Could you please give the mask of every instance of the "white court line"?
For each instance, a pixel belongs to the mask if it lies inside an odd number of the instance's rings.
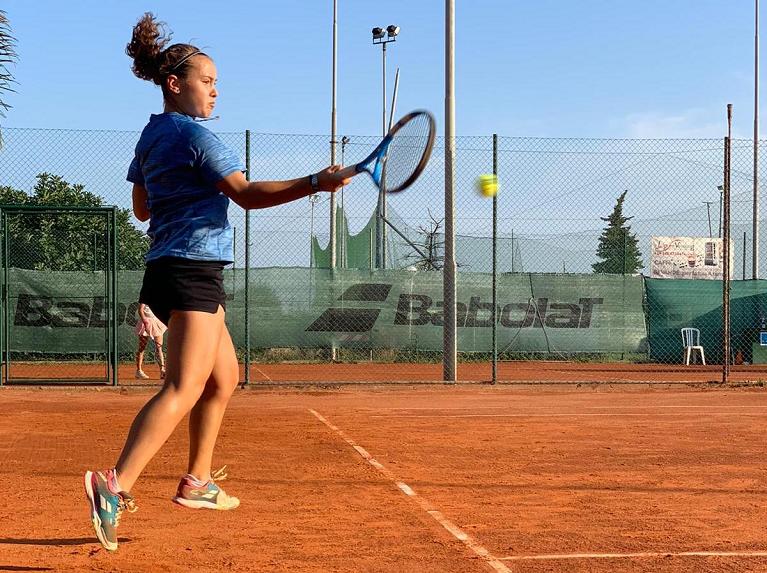
[[[410,419],[421,418],[527,418],[570,417],[673,417],[678,418],[682,415],[678,413],[558,413],[526,413],[504,414],[440,414],[424,415],[420,414],[410,415],[405,414],[395,415],[374,415],[370,418],[406,418]],[[719,412],[695,412],[696,415],[704,414],[708,416],[732,416],[732,415],[753,417],[758,416],[765,416],[761,413]]]
[[[315,410],[308,409],[314,416],[343,439],[347,443],[371,465],[392,482],[406,495],[414,501],[444,528],[481,558],[498,573],[512,573],[509,568],[480,544],[448,519],[431,505],[427,500],[420,496],[406,484],[400,480],[389,470],[372,457],[365,449],[358,445],[339,428],[334,425]]]
[[[262,370],[256,366],[252,364],[251,363],[251,367],[261,374],[268,382],[273,382],[273,380]]]
[[[500,560],[505,561],[518,561],[583,559],[610,559],[633,558],[700,557],[767,557],[767,551],[720,552],[714,551],[692,551],[688,552],[648,552],[626,553],[562,554],[538,555],[514,556],[501,557]]]
[[[554,409],[558,407],[553,405],[531,406],[526,405],[522,406],[511,403],[500,406],[472,406],[450,407],[404,407],[374,408],[357,408],[361,411],[424,411],[429,410],[436,411],[457,410],[455,411],[468,410],[495,410],[500,409],[537,410]],[[711,405],[628,405],[624,406],[616,405],[605,406],[587,405],[581,407],[588,410],[641,410],[645,409],[649,410],[658,409],[698,409],[711,408]],[[763,405],[727,405],[717,404],[716,407],[726,409],[767,409],[767,404]]]

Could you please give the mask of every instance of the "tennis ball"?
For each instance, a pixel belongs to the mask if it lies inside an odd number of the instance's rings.
[[[497,175],[491,174],[484,174],[477,177],[476,186],[477,192],[484,197],[494,197],[498,191],[498,179]]]

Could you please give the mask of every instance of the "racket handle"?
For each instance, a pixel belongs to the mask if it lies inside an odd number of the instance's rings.
[[[339,170],[336,174],[344,179],[352,178],[362,171],[358,169],[358,165],[352,165]]]

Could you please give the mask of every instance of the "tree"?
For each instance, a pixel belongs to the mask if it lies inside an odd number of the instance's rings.
[[[600,219],[608,223],[601,235],[597,249],[597,257],[603,260],[591,265],[595,273],[631,274],[642,268],[643,264],[638,246],[638,240],[635,233],[631,233],[631,226],[626,224],[634,217],[624,217],[623,212],[623,204],[628,191],[626,190],[619,197],[611,215]]]
[[[105,218],[92,215],[61,212],[57,213],[30,213],[8,216],[9,236],[14,238],[10,247],[10,266],[27,269],[42,270],[101,270],[105,268],[107,249]],[[71,207],[76,206],[103,207],[103,199],[88,191],[80,184],[69,184],[62,177],[43,172],[37,178],[32,195],[9,187],[0,187],[0,204],[57,207]],[[149,247],[149,238],[131,223],[129,209],[117,209],[118,269],[137,270],[143,268],[145,254]]]
[[[444,265],[444,234],[441,229],[444,219],[437,220],[428,210],[430,220],[429,227],[419,226],[419,230],[422,240],[413,244],[414,248],[414,252],[408,254],[405,260],[410,262],[410,266],[418,270],[440,270]]]
[[[0,117],[4,117],[4,111],[8,110],[10,106],[2,99],[3,92],[13,91],[10,85],[15,81],[7,66],[16,60],[15,45],[15,40],[11,33],[8,20],[4,11],[0,9]],[[3,142],[0,138],[0,148]]]

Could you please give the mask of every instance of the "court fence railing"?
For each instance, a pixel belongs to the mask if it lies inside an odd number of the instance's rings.
[[[488,360],[493,350],[493,327],[500,360],[551,359],[681,364],[683,327],[699,327],[708,362],[721,360],[721,283],[715,274],[703,274],[703,259],[670,278],[652,278],[654,238],[691,239],[722,246],[724,147],[722,139],[568,139],[486,136],[456,138],[456,231],[458,347],[463,361]],[[444,141],[438,137],[429,167],[409,191],[387,197],[385,220],[377,214],[378,191],[369,179],[361,176],[336,194],[337,269],[329,269],[330,200],[325,193],[269,209],[245,212],[233,204],[228,215],[234,231],[234,264],[226,270],[228,321],[239,356],[248,366],[259,361],[369,361],[371,376],[391,362],[440,362],[444,247]],[[130,363],[135,349],[135,311],[148,227],[130,216],[131,194],[125,175],[140,133],[4,128],[0,160],[0,204],[49,207],[116,206],[118,355],[122,363]],[[762,260],[753,269],[753,142],[733,139],[731,165],[731,223],[733,296],[732,359],[737,362],[762,362],[759,334],[765,329],[766,305]],[[19,255],[8,260],[10,280],[20,297],[47,296],[53,301],[49,315],[80,316],[102,303],[83,301],[72,285],[87,279],[65,273],[91,273],[98,282],[99,233],[61,215],[45,228],[50,244],[81,244],[77,258],[37,261],[34,242],[13,236]],[[328,164],[330,136],[270,134],[247,132],[217,134],[242,157],[250,180],[288,179],[314,172]],[[49,337],[49,348],[33,353],[11,342],[10,357],[48,363],[48,371],[83,358],[57,349],[56,336],[78,338],[92,327],[39,325],[34,327]],[[344,165],[363,159],[376,144],[379,137],[350,135],[338,140],[336,156]],[[501,185],[495,201],[476,192],[477,176],[495,169]],[[18,296],[5,302],[10,320],[26,321]],[[763,172],[764,142],[760,142],[759,169]],[[493,314],[493,269],[496,274],[496,306]],[[763,232],[757,240],[762,253],[767,251]]]

